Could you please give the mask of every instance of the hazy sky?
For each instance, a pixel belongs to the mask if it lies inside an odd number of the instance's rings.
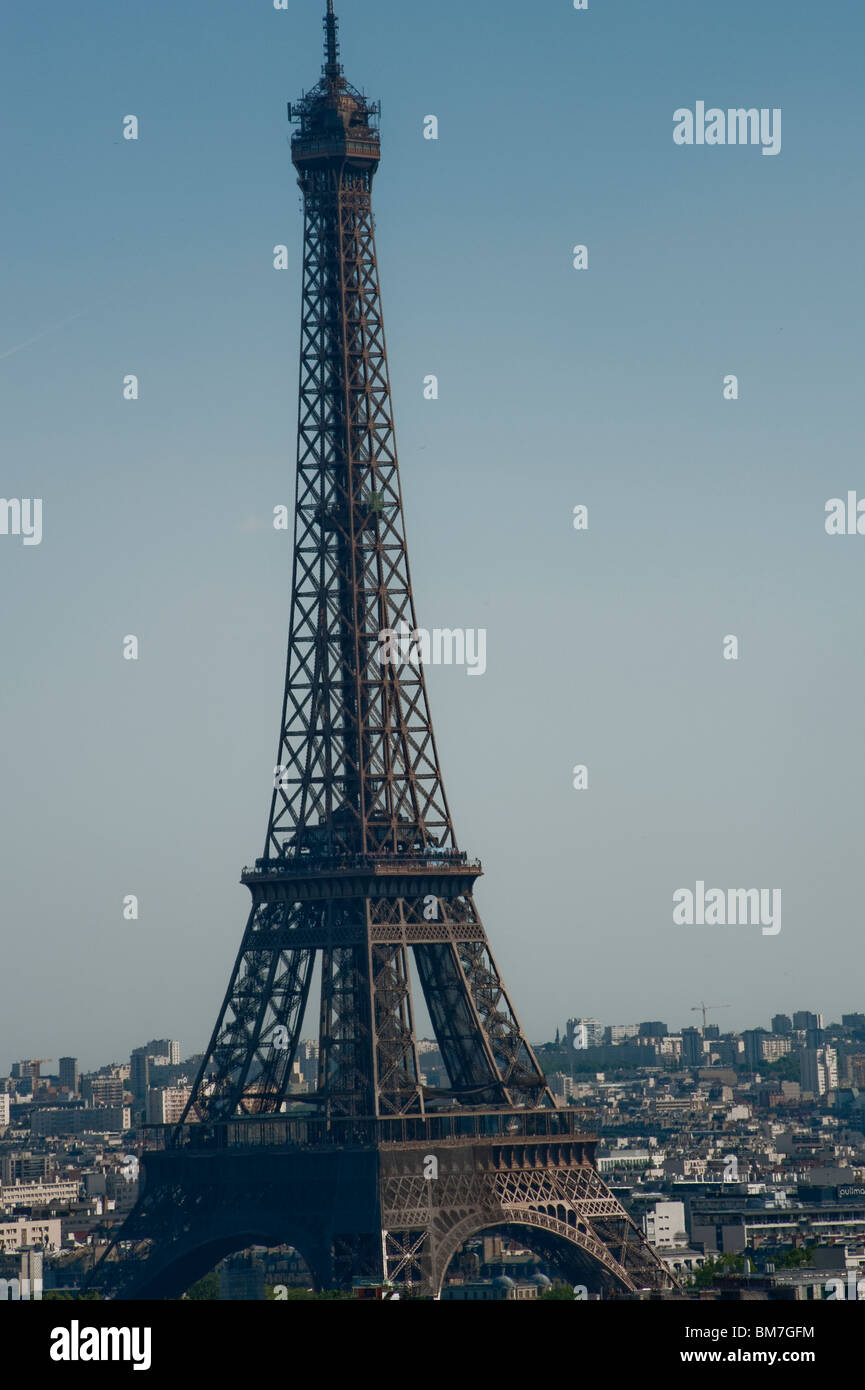
[[[861,871],[865,652],[861,606],[865,537],[825,534],[825,501],[865,487],[861,436],[862,4],[591,0],[587,13],[556,2],[340,0],[342,58],[348,79],[382,101],[383,162],[375,187],[379,260],[415,596],[421,625],[487,629],[487,674],[432,668],[427,674],[445,781],[461,845],[485,861],[476,899],[518,1014],[535,1041],[573,1015],[692,1024],[697,1001],[733,1006],[714,1017],[724,1027],[768,1026],[773,1011],[863,1009]],[[296,0],[282,13],[268,0],[88,0],[87,5],[6,5],[0,108],[4,199],[0,379],[1,495],[44,499],[42,544],[0,535],[3,650],[0,851],[3,983],[0,1072],[18,1057],[78,1054],[84,1067],[122,1056],[154,1035],[179,1037],[185,1052],[205,1046],[249,910],[238,873],[262,851],[277,740],[290,595],[291,538],[270,526],[273,506],[293,502],[302,223],[284,108],[320,75],[323,3]],[[673,891],[696,884],[782,889],[783,928],[672,926]],[[696,106],[782,108],[782,151],[673,144],[673,112]],[[122,660],[124,635],[140,637],[140,661]],[[124,894],[140,897],[139,921],[122,920]],[[140,377],[140,400],[122,400],[125,374]],[[722,659],[724,635],[739,636],[739,661]],[[290,269],[272,269],[274,244],[288,245]],[[139,141],[122,139],[124,115],[140,118]],[[574,244],[589,246],[589,270],[573,270]],[[439,375],[440,399],[423,400],[425,374]],[[576,763],[589,766],[589,790],[571,788]],[[589,531],[572,528],[576,504],[589,506]],[[439,141],[422,139],[426,114],[438,115]],[[739,400],[722,399],[727,373],[739,376]]]

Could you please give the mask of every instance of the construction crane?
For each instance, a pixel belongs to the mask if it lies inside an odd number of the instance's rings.
[[[707,1005],[702,1001],[698,1006],[692,1006],[691,1011],[702,1012],[702,1027],[704,1032],[706,1027],[706,1012],[733,1007],[729,1005]]]

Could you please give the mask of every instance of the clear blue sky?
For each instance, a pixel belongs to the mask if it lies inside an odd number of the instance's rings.
[[[422,625],[487,627],[488,673],[432,669],[428,678],[445,779],[461,845],[485,860],[477,900],[519,1015],[536,1040],[573,1014],[686,1025],[698,1000],[727,1004],[723,1026],[767,1025],[776,1009],[861,1010],[865,658],[861,606],[865,537],[828,538],[823,525],[825,500],[865,486],[861,439],[862,5],[769,0],[695,6],[693,0],[502,3],[347,1],[338,4],[345,75],[382,102],[383,161],[375,189],[380,267],[414,585]],[[323,3],[213,0],[6,7],[0,117],[4,197],[0,385],[3,496],[43,498],[45,539],[37,548],[0,535],[3,626],[0,882],[3,958],[0,1071],[14,1058],[77,1053],[85,1066],[124,1055],[151,1036],[179,1036],[186,1051],[205,1046],[248,913],[238,874],[262,849],[277,736],[290,589],[290,539],[269,527],[273,505],[292,502],[302,224],[284,107],[319,77]],[[701,879],[711,886],[782,888],[783,931],[672,928],[672,893]],[[782,108],[783,152],[673,145],[673,110],[696,104]],[[124,634],[140,636],[141,660],[121,660]],[[721,660],[724,634],[740,636],[740,661]],[[121,400],[125,373],[139,374],[140,401]],[[590,506],[590,531],[572,531],[574,504]],[[573,764],[589,765],[589,791],[571,790]],[[140,921],[122,921],[121,898],[139,895]],[[722,377],[737,373],[741,399],[723,402]],[[571,247],[589,245],[589,271],[572,270]],[[273,244],[289,246],[290,270],[272,270]],[[140,141],[122,140],[122,117],[139,116]],[[439,375],[440,400],[423,400],[424,374]],[[422,139],[422,118],[438,115],[440,140]]]

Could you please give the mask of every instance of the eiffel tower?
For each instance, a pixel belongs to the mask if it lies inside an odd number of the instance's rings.
[[[141,1197],[92,1279],[106,1297],[174,1298],[227,1254],[254,1244],[294,1246],[322,1289],[370,1279],[435,1297],[460,1245],[478,1232],[510,1227],[569,1278],[598,1291],[670,1288],[675,1283],[595,1170],[593,1138],[580,1111],[558,1108],[502,982],[472,895],[481,865],[459,849],[446,799],[429,710],[407,555],[376,258],[371,191],[380,156],[378,107],[345,80],[339,58],[337,20],[327,0],[324,75],[288,112],[305,216],[293,589],[282,721],[264,855],[242,873],[253,902],[228,989],[185,1113],[177,1126],[146,1129]],[[317,958],[320,964],[318,1080],[314,1093],[295,1094],[290,1082]],[[423,1082],[414,1021],[410,951],[449,1084],[435,1089]],[[397,629],[412,635],[402,663],[385,650]]]

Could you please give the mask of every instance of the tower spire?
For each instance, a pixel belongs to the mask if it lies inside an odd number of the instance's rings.
[[[341,75],[341,68],[338,61],[338,20],[334,12],[334,0],[327,0],[327,10],[324,21],[326,39],[325,44],[325,75],[329,80],[334,81]]]

